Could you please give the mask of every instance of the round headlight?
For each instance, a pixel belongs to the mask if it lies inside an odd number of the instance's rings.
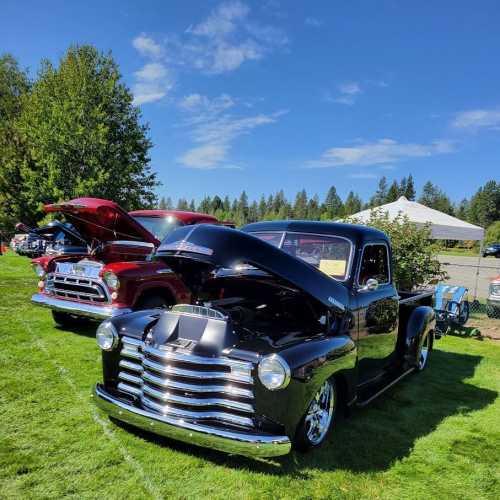
[[[265,356],[260,362],[258,368],[258,375],[261,382],[268,390],[275,390],[285,388],[289,383],[291,374],[289,366],[285,360],[280,356],[276,354],[271,354],[273,355]]]
[[[118,277],[115,273],[108,271],[109,272],[105,272],[103,277],[105,281],[109,288],[114,289],[118,289],[120,285],[120,282]]]
[[[97,343],[102,350],[109,351],[113,349],[118,343],[119,338],[116,329],[110,321],[105,321],[99,325],[96,335],[96,339]]]
[[[42,278],[46,275],[45,270],[42,265],[37,263],[33,267],[33,269],[35,273],[39,278]]]

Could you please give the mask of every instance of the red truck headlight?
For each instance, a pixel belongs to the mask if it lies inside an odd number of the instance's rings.
[[[110,271],[108,271],[104,273],[103,278],[105,282],[110,289],[116,290],[120,287],[120,282],[118,276],[114,273]]]
[[[45,277],[46,272],[42,265],[38,263],[37,263],[33,265],[33,269],[36,275],[41,279]]]

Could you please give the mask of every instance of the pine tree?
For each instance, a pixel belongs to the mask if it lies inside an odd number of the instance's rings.
[[[395,201],[399,198],[400,194],[400,188],[396,180],[394,180],[390,187],[388,191],[385,199],[385,203],[390,203]]]
[[[349,216],[361,211],[362,206],[362,202],[359,196],[352,191],[350,191],[346,199],[344,206],[345,216]]]
[[[343,216],[344,207],[341,199],[337,193],[335,186],[331,186],[327,194],[325,201],[326,214],[329,219],[337,218]]]
[[[388,192],[387,184],[387,180],[384,175],[380,180],[378,185],[378,189],[372,197],[369,203],[370,207],[375,207],[386,203],[387,196]]]
[[[159,205],[159,209],[162,210],[167,210],[167,205],[166,200],[164,196],[162,196]]]
[[[302,220],[307,218],[307,206],[308,202],[306,190],[304,189],[297,193],[293,209],[293,218]]]
[[[403,194],[408,200],[413,201],[415,200],[416,194],[414,185],[414,181],[412,175],[411,173],[407,179],[406,188]]]

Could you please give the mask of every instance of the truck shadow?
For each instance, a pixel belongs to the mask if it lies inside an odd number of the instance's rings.
[[[482,357],[434,350],[429,370],[417,375],[411,375],[365,408],[354,410],[349,418],[339,418],[334,433],[321,448],[305,454],[294,452],[286,456],[260,460],[228,455],[178,442],[135,429],[123,424],[126,429],[147,440],[182,452],[209,460],[215,464],[236,469],[243,469],[272,475],[289,476],[298,479],[308,479],[312,470],[331,470],[340,469],[356,472],[382,471],[389,468],[394,462],[410,455],[416,440],[431,434],[445,418],[455,415],[461,415],[480,410],[492,403],[497,398],[497,392],[477,387],[463,381],[472,376]]]

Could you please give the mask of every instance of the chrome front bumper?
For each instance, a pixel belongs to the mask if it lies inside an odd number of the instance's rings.
[[[94,389],[94,396],[97,406],[110,416],[141,429],[184,442],[229,453],[255,457],[269,457],[287,454],[291,448],[291,443],[288,437],[226,430],[154,413],[144,410],[115,397],[107,392],[101,384],[97,384]]]
[[[32,296],[31,301],[32,303],[43,307],[47,307],[56,311],[75,315],[88,317],[101,320],[132,312],[131,308],[122,308],[114,307],[109,305],[101,306],[61,299],[40,293],[37,293]]]

